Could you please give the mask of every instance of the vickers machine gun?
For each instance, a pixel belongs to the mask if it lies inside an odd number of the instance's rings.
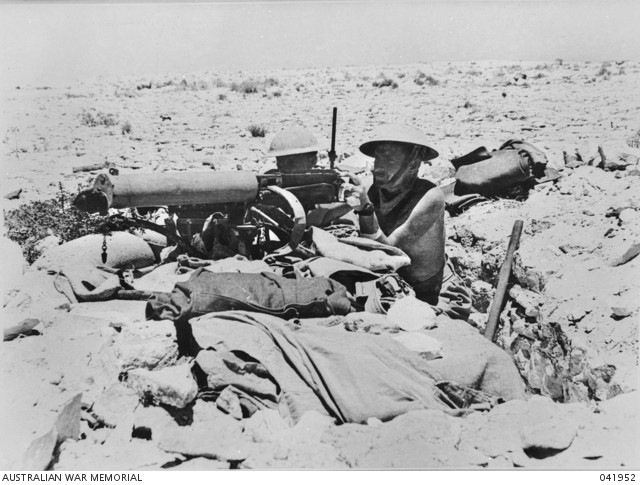
[[[102,173],[97,176],[92,188],[81,192],[73,202],[79,210],[106,215],[110,208],[118,209],[135,208],[129,219],[138,225],[162,233],[171,243],[180,245],[188,253],[197,257],[210,259],[219,250],[232,254],[240,254],[254,260],[287,247],[295,249],[300,242],[307,225],[307,212],[318,204],[333,203],[339,201],[343,180],[338,171],[331,169],[315,169],[307,172],[258,174],[248,171],[206,172],[183,172],[115,174]],[[167,218],[164,226],[153,223],[140,215],[154,211],[161,207],[167,207],[169,213],[177,215],[177,223],[171,217]],[[335,158],[335,130],[336,114],[334,109],[332,136],[331,167]],[[193,245],[196,234],[198,244]]]

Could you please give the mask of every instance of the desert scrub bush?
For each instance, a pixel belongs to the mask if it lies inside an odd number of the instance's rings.
[[[251,94],[256,93],[260,91],[264,91],[268,88],[280,85],[279,80],[272,77],[268,77],[264,81],[252,78],[244,80],[240,83],[232,82],[230,86],[231,91],[239,92],[245,94]]]
[[[16,242],[20,245],[27,261],[31,264],[41,255],[36,244],[51,232],[60,238],[63,243],[90,234],[109,232],[115,230],[127,230],[133,227],[121,222],[115,222],[106,216],[92,215],[80,211],[71,205],[72,194],[62,189],[55,198],[42,201],[36,201],[24,204],[15,209],[4,211],[5,226],[7,237]]]
[[[176,89],[185,91],[186,90],[197,91],[206,90],[210,88],[207,82],[202,80],[190,82],[183,78],[179,84],[178,84]]]
[[[130,134],[132,130],[132,129],[131,125],[129,121],[125,121],[121,126],[121,132],[123,135]]]
[[[118,89],[114,92],[114,96],[119,98],[123,97],[130,98],[138,97],[140,95],[136,92],[129,89]]]
[[[257,93],[261,86],[259,81],[253,79],[249,79],[243,81],[239,83],[233,82],[230,87],[231,91],[242,92],[240,93],[248,94]]]
[[[398,83],[393,80],[389,78],[383,78],[383,79],[375,81],[372,84],[373,87],[377,87],[381,88],[386,87],[390,87],[394,89],[398,88]]]
[[[633,148],[640,148],[640,129],[638,129],[627,141],[628,146],[632,147]]]
[[[7,133],[3,141],[6,144],[10,144],[11,137],[13,139],[15,148],[10,152],[13,153],[18,157],[20,152],[26,152],[26,150],[19,147],[18,135],[20,131],[18,127],[12,126],[7,131]]]
[[[217,88],[223,88],[227,87],[227,83],[223,80],[219,78],[216,78],[212,83],[213,86]]]
[[[435,86],[439,85],[439,81],[427,74],[419,70],[414,79],[414,83],[419,86],[427,85],[431,86]]]
[[[65,92],[64,94],[67,99],[71,99],[82,98],[92,97],[92,95],[82,94],[78,94],[69,92]]]
[[[251,133],[252,137],[263,137],[265,136],[267,131],[265,127],[262,125],[252,124],[246,128]]]
[[[223,101],[227,99],[227,95],[223,93],[218,94],[218,97],[217,97],[219,101]]]
[[[611,65],[608,63],[603,63],[601,67],[597,73],[596,72],[596,76],[599,76],[608,78],[611,74],[611,73],[608,68]]]
[[[95,111],[94,109],[88,110],[83,109],[80,117],[80,121],[82,125],[90,127],[94,127],[101,126],[110,127],[116,125],[118,121],[116,116],[110,113],[104,113],[100,111]]]

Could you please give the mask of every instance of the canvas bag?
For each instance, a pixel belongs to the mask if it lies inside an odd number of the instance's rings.
[[[456,168],[455,195],[478,194],[485,196],[497,195],[516,185],[528,182],[540,183],[558,178],[557,171],[547,167],[548,161],[546,155],[540,149],[529,143],[519,140],[508,140],[500,148],[489,153],[483,146],[464,156],[450,161]]]
[[[344,315],[351,311],[351,301],[344,286],[327,278],[287,278],[270,272],[254,273],[214,273],[201,268],[193,272],[189,280],[177,283],[170,294],[155,295],[148,301],[146,309],[146,318],[158,320],[167,319],[181,322],[206,313],[234,310],[241,310],[268,314],[286,319],[338,315]]]

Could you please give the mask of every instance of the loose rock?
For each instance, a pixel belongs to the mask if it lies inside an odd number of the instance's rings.
[[[191,409],[192,412],[193,426],[208,426],[214,422],[218,423],[218,420],[223,420],[223,422],[230,420],[228,413],[226,413],[217,408],[215,402],[209,401],[205,401],[201,399],[197,399]]]
[[[616,267],[625,264],[633,259],[640,254],[640,243],[633,243],[625,247],[621,255],[616,258],[611,262],[611,266]]]
[[[216,400],[216,406],[221,410],[225,412],[237,420],[241,420],[243,416],[242,414],[242,410],[239,399],[236,393],[233,392],[233,386],[227,386],[220,394]]]
[[[377,427],[362,425],[344,425],[330,428],[323,437],[323,441],[336,448],[349,466],[357,468],[376,469],[403,468],[411,469],[420,468],[450,467],[460,465],[457,459],[458,451],[456,447],[460,439],[460,425],[458,421],[439,411],[430,410],[409,412]]]
[[[260,410],[255,413],[248,419],[244,421],[244,433],[255,442],[266,442],[279,441],[281,438],[289,429],[288,425],[276,410]]]
[[[25,259],[21,248],[19,244],[3,236],[0,240],[0,247],[3,257],[3,278],[2,276],[3,285],[2,286],[4,290],[3,295],[9,290],[13,289],[20,280],[28,265]]]
[[[138,394],[133,390],[124,386],[123,384],[117,383],[112,386],[102,393],[93,405],[92,412],[99,422],[108,427],[116,427],[123,417],[129,412],[135,410],[139,402]]]
[[[178,408],[182,408],[194,400],[198,390],[196,382],[191,373],[191,368],[189,364],[184,364],[176,366],[152,371],[144,369],[135,369],[128,372],[128,386],[135,390],[141,398],[150,398],[152,402],[166,404]]]
[[[165,368],[174,364],[178,358],[178,348],[174,323],[168,320],[148,322],[136,322],[125,325],[115,341],[114,349],[120,368],[122,372],[137,368],[144,368],[149,370]]]
[[[541,299],[539,295],[529,290],[525,290],[518,285],[515,285],[510,289],[509,294],[524,310],[526,316],[537,318],[539,315],[539,307],[541,303]]]
[[[473,306],[480,312],[485,312],[489,308],[494,295],[495,291],[491,284],[481,280],[477,280],[472,283],[471,287],[471,291],[473,295]]]
[[[477,313],[475,312],[470,314],[468,320],[471,325],[479,330],[483,333],[486,327],[486,324],[489,316],[485,313]]]
[[[622,210],[619,215],[619,219],[622,224],[627,224],[635,220],[639,217],[638,213],[635,209],[631,208],[627,208],[623,210]]]
[[[334,419],[329,416],[320,413],[316,411],[308,411],[303,415],[295,426],[289,431],[289,439],[297,444],[301,444],[320,441],[320,439],[324,432],[334,426]]]
[[[248,456],[251,450],[251,443],[242,435],[240,425],[234,428],[230,426],[219,427],[214,423],[209,427],[178,427],[169,432],[163,434],[159,444],[159,448],[168,452],[177,453],[190,457],[202,457],[227,461],[242,461]]]
[[[611,314],[612,318],[617,319],[621,319],[629,316],[633,313],[633,309],[626,307],[612,307],[611,309],[612,313]]]
[[[161,439],[161,433],[165,430],[170,429],[172,425],[177,425],[172,417],[164,408],[157,406],[138,406],[134,412],[133,433],[134,437],[152,440],[157,440]]]

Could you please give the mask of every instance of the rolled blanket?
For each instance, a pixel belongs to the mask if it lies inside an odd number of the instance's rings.
[[[339,240],[329,233],[313,226],[312,238],[319,254],[334,259],[355,265],[373,271],[396,271],[400,268],[409,265],[411,261],[408,255],[398,248],[373,241],[364,238],[352,237]]]

